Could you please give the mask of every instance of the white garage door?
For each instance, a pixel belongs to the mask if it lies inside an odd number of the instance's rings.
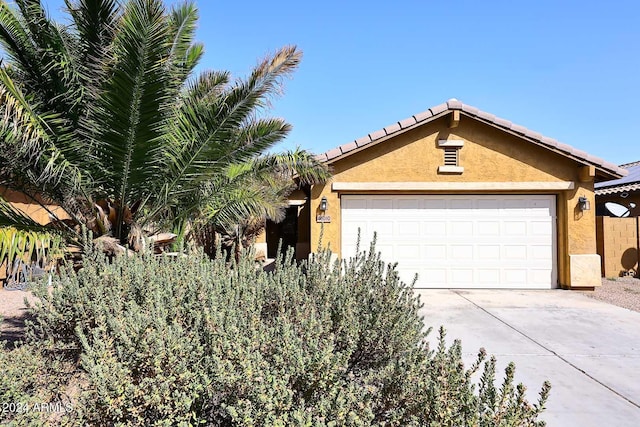
[[[367,248],[375,231],[377,235],[377,249],[387,262],[398,262],[398,269],[403,280],[409,282],[418,274],[417,288],[498,288],[549,289],[557,286],[556,255],[556,203],[554,195],[343,195],[341,199],[342,257],[354,256],[358,232],[361,229],[361,248]]]

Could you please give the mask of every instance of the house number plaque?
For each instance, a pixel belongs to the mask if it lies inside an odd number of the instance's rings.
[[[321,223],[330,223],[331,221],[331,217],[327,215],[317,215],[316,220],[316,222]]]

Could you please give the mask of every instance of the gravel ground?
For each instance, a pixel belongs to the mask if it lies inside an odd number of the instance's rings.
[[[583,294],[589,297],[635,311],[640,312],[640,279],[629,277],[622,277],[611,279],[603,278],[601,287],[597,288],[593,291],[582,291]]]

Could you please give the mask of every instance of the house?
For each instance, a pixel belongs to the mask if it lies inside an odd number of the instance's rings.
[[[629,173],[624,177],[617,179],[595,183],[595,192],[597,208],[597,214],[604,216],[617,216],[621,215],[629,216],[640,216],[640,161],[619,165]],[[624,207],[630,214],[626,215],[624,211],[618,211],[612,212],[606,208],[605,204],[611,202]]]
[[[638,276],[640,256],[640,221],[640,161],[630,163],[619,166],[628,171],[628,175],[622,178],[595,183],[597,252],[601,258],[602,275],[609,278],[623,276]]]
[[[397,262],[401,279],[409,282],[418,274],[416,287],[453,288],[593,288],[601,284],[601,264],[596,249],[594,183],[624,177],[624,169],[562,143],[458,101],[452,100],[405,119],[320,155],[320,159],[332,167],[334,176],[331,182],[304,189],[306,193],[298,194],[287,212],[288,245],[295,247],[298,259],[306,257],[321,244],[330,247],[338,257],[354,256],[359,233],[361,248],[366,248],[376,232],[378,249],[386,261]],[[273,238],[267,240],[268,251],[273,253]],[[267,226],[267,235],[274,229]]]
[[[13,207],[21,211],[32,218],[35,221],[43,225],[48,224],[51,220],[50,213],[54,214],[61,219],[66,219],[68,216],[61,207],[51,204],[40,198],[33,200],[22,193],[11,190],[3,186],[0,186],[0,197],[13,205]],[[0,286],[2,286],[7,277],[7,265],[6,260],[0,259]],[[45,207],[41,206],[41,202]]]

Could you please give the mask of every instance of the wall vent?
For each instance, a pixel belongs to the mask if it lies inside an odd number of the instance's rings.
[[[439,147],[443,149],[444,155],[444,164],[438,168],[438,172],[443,173],[463,174],[464,168],[459,165],[459,151],[464,145],[464,141],[460,140],[439,140],[438,143]]]
[[[454,147],[444,147],[444,165],[447,166],[458,166],[458,148]]]

